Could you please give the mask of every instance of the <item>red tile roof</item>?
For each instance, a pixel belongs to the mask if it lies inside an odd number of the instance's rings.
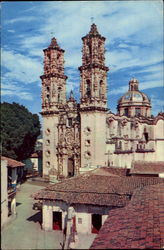
[[[147,161],[149,162],[143,161],[135,161],[132,166],[132,167],[130,171],[131,174],[155,174],[164,173],[164,162],[160,161],[156,162]]]
[[[111,210],[107,219],[102,227],[99,232],[99,233],[92,244],[90,249],[160,249],[164,247],[164,183],[153,185],[143,187],[145,188],[136,189],[132,199],[126,207],[117,209]]]
[[[102,205],[111,206],[125,206],[136,188],[158,183],[164,182],[164,179],[156,177],[147,178],[143,177],[142,178],[138,177],[125,177],[116,176],[118,177],[99,175],[94,175],[89,173],[82,175],[68,179],[56,184],[50,185],[32,196],[36,199],[53,200],[60,200],[71,203],[88,204]]]
[[[24,164],[23,163],[12,159],[7,157],[1,156],[1,160],[7,160],[7,166],[10,167],[14,168],[18,167],[22,167],[26,165]]]

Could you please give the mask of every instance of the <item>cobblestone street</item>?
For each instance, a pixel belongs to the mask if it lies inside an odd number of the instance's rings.
[[[25,182],[27,183],[22,184],[19,191],[17,191],[16,202],[17,200],[17,215],[16,219],[11,222],[5,227],[1,233],[1,248],[4,249],[62,249],[61,245],[63,241],[63,236],[62,232],[58,231],[46,232],[42,230],[39,221],[41,222],[41,211],[36,211],[32,209],[33,199],[29,196],[40,189],[45,188],[42,186],[33,185],[29,182]]]

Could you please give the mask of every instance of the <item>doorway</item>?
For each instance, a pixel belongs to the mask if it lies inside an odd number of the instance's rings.
[[[62,230],[62,212],[53,212],[53,230]]]
[[[102,225],[102,216],[98,214],[92,214],[92,233],[93,233],[97,234],[99,231]]]
[[[72,158],[68,158],[68,177],[70,177],[74,176],[74,159]]]

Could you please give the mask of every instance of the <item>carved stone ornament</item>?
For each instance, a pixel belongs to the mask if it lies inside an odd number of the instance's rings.
[[[74,135],[73,131],[69,130],[65,132],[67,133],[65,135],[66,141],[67,144],[72,144],[74,141]]]

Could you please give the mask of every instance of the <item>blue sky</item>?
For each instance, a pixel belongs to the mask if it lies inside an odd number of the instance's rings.
[[[128,82],[133,76],[140,81],[139,88],[151,98],[153,115],[157,115],[163,108],[164,91],[163,82],[163,5],[162,1],[155,0],[153,1],[49,1],[36,1],[2,2],[2,52],[1,56],[2,66],[1,95],[2,101],[11,102],[17,102],[24,105],[33,113],[39,113],[41,110],[41,82],[40,77],[43,73],[43,49],[49,45],[52,37],[56,37],[58,43],[65,52],[65,73],[68,77],[67,84],[67,94],[72,88],[76,97],[79,101],[79,73],[78,68],[82,63],[82,42],[81,38],[89,32],[91,23],[91,17],[93,17],[100,33],[106,37],[106,64],[110,69],[108,76],[108,106],[112,112],[116,112],[117,101],[128,89]]]

